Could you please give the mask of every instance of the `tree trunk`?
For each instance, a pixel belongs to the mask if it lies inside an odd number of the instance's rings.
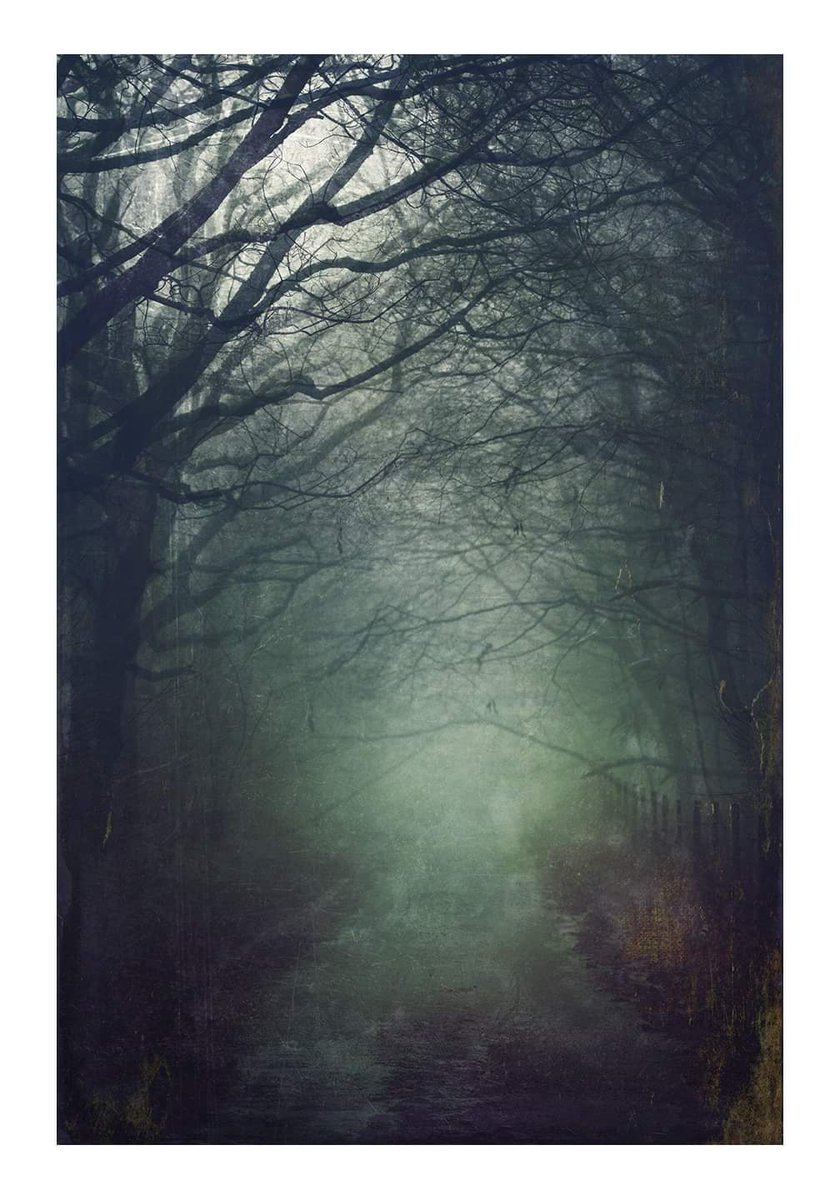
[[[107,537],[100,577],[90,581],[96,598],[89,611],[88,644],[63,669],[71,692],[64,717],[67,731],[60,774],[59,829],[66,897],[62,918],[59,957],[60,1102],[67,1134],[87,1140],[102,1115],[112,1089],[125,1084],[132,1074],[124,1060],[127,1024],[136,1024],[143,1014],[127,1012],[127,999],[116,987],[131,951],[131,938],[125,934],[134,923],[129,910],[132,880],[140,863],[126,839],[118,835],[125,817],[127,788],[116,783],[118,769],[131,780],[131,752],[123,736],[123,716],[133,684],[132,668],[137,658],[141,605],[151,569],[150,552],[157,500],[151,491],[125,487],[111,491],[104,503]],[[61,585],[66,586],[69,575],[66,543]],[[63,520],[72,523],[73,514],[65,510]]]

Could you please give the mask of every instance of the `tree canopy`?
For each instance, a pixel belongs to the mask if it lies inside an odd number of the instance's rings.
[[[97,993],[95,1030],[84,1023],[94,958],[113,956],[113,996],[121,997],[150,936],[137,913],[173,909],[187,926],[201,864],[173,847],[198,836],[236,841],[259,876],[254,818],[270,785],[293,798],[279,819],[297,904],[312,900],[311,858],[346,769],[349,792],[363,779],[366,746],[396,740],[407,750],[442,729],[475,726],[551,751],[572,775],[648,784],[687,797],[742,795],[762,822],[776,863],[780,833],[780,60],[772,57],[632,55],[180,55],[61,55],[58,65],[61,848],[73,886],[62,915],[64,1099],[78,1127],[105,1119],[91,1105],[136,1056],[132,1032],[185,1002],[210,952],[161,933],[168,993],[155,982],[119,1018]],[[313,746],[346,765],[325,769]]]

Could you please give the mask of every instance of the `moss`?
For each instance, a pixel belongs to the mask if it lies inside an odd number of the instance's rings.
[[[165,1060],[158,1055],[142,1061],[136,1087],[125,1099],[111,1092],[95,1095],[79,1115],[71,1115],[65,1123],[65,1130],[71,1140],[84,1143],[103,1144],[151,1143],[159,1141],[166,1126],[168,1115],[168,1098],[171,1081],[171,1072]]]
[[[777,999],[764,1010],[759,1018],[760,1036],[760,1050],[747,1087],[735,1100],[724,1123],[723,1140],[724,1144],[782,1144],[782,1017],[781,1002]]]
[[[139,1086],[126,1103],[124,1113],[126,1124],[138,1141],[151,1142],[158,1140],[163,1130],[166,1120],[165,1110],[158,1100],[158,1092],[167,1092],[170,1079],[170,1072],[164,1060],[158,1055],[142,1064]]]

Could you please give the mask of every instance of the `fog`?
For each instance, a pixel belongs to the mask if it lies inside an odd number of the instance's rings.
[[[780,1045],[781,721],[781,59],[770,55],[60,55],[58,66],[59,181],[59,1139],[71,1143],[775,1143],[781,1139]]]

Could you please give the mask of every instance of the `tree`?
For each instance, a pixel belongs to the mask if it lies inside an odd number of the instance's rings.
[[[535,707],[524,684],[506,713],[487,688],[494,665],[538,662],[547,682],[538,694],[539,737],[551,746],[564,703],[582,714],[566,756],[600,774],[646,772],[685,791],[747,779],[778,826],[777,714],[778,626],[778,276],[774,60],[588,56],[79,56],[59,59],[61,847],[73,888],[63,916],[61,960],[62,1098],[77,1137],[102,1137],[104,1104],[157,1060],[143,1054],[211,961],[189,904],[209,887],[181,843],[233,818],[238,783],[292,775],[294,737],[335,733],[320,700],[351,672],[359,694],[422,679],[467,678],[473,694],[444,696],[441,722],[490,720],[521,736]],[[143,905],[160,927],[162,969],[147,992],[125,1001],[149,946]],[[197,1098],[184,1092],[193,1061],[179,1030],[181,1117]],[[619,713],[598,698],[615,686],[628,697]],[[112,962],[111,983],[95,967]]]

